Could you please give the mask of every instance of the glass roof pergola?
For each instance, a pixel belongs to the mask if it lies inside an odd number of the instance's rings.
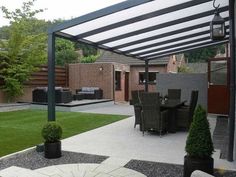
[[[226,20],[226,35],[225,39],[219,42],[213,41],[210,38],[209,24],[213,17],[215,9],[214,10],[212,0],[173,0],[169,1],[163,0],[156,0],[152,1],[148,0],[129,0],[112,6],[77,18],[54,27],[52,30],[57,36],[80,42],[86,43],[97,47],[103,49],[127,56],[143,60],[153,60],[158,58],[191,50],[197,48],[201,48],[209,46],[229,42],[229,23],[228,0],[216,0],[220,5],[219,11],[221,16]]]
[[[210,22],[213,18],[215,10],[213,6],[213,0],[128,0],[65,22],[50,28],[48,32],[48,112],[48,120],[51,121],[55,120],[55,72],[55,37],[65,38],[70,40],[87,44],[122,55],[139,59],[144,61],[146,66],[144,71],[148,72],[148,62],[151,60],[158,60],[159,58],[192,50],[225,43],[231,43],[231,56],[235,55],[234,43],[235,43],[233,36],[235,32],[234,17],[235,4],[234,0],[216,0],[216,4],[220,4],[219,13],[225,19],[226,29],[226,37],[220,41],[212,41],[210,38]],[[230,156],[233,156],[233,142],[232,140],[234,132],[235,112],[235,96],[231,95],[230,121],[230,149]],[[231,57],[231,93],[235,92],[235,63],[233,57]]]

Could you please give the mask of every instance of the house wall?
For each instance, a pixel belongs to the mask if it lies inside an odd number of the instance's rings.
[[[114,63],[114,71],[121,71],[121,89],[119,90],[115,90],[115,101],[120,102],[125,101],[125,72],[131,73],[130,72],[130,66],[128,65],[116,63]]]
[[[145,72],[145,67],[143,66],[131,66],[130,69],[130,84],[129,91],[130,89],[130,93],[129,95],[131,100],[131,91],[134,90],[144,90],[145,88],[144,84],[140,84],[139,81],[139,72]],[[149,71],[152,72],[166,73],[167,72],[167,68],[166,65],[163,65],[159,66],[149,66]],[[150,92],[154,92],[157,91],[156,84],[149,84],[149,90]]]
[[[178,65],[177,67],[178,62],[177,64],[177,59],[175,55],[172,55],[170,58],[170,59],[167,65],[167,72],[170,73],[170,72],[173,73],[177,73]]]
[[[72,91],[74,94],[76,89],[80,89],[82,87],[98,87],[102,89],[103,91],[103,98],[108,99],[112,99],[114,98],[113,93],[114,88],[113,79],[113,73],[114,69],[113,68],[113,64],[109,63],[102,63],[98,64],[94,63],[89,63],[91,64],[70,64],[69,67],[69,87]],[[102,69],[104,70],[100,71],[100,67],[104,68]]]

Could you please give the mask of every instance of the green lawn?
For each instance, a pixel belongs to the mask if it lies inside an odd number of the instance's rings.
[[[21,111],[5,112],[0,112],[0,157],[11,153],[16,152],[43,142],[43,140],[41,136],[41,132],[42,126],[46,123],[47,119],[47,111],[26,110]],[[57,112],[56,115],[58,124],[59,122],[63,129],[63,138],[69,137],[73,135],[77,134],[109,124],[113,122],[118,121],[127,117],[128,116],[113,115],[91,114],[86,113],[64,112]]]

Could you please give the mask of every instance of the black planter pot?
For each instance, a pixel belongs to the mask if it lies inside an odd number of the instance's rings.
[[[214,159],[210,157],[208,158],[194,158],[186,155],[184,158],[184,177],[190,177],[192,172],[196,170],[200,170],[209,174],[213,175],[214,171],[213,173],[214,167]]]
[[[59,142],[51,143],[44,143],[44,154],[45,158],[51,159],[56,158],[62,157],[61,156],[61,141],[57,141]]]

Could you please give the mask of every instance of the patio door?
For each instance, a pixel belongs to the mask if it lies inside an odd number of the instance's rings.
[[[229,58],[214,58],[209,60],[208,67],[208,112],[211,113],[217,114],[228,115],[229,113],[229,62],[228,64]]]

